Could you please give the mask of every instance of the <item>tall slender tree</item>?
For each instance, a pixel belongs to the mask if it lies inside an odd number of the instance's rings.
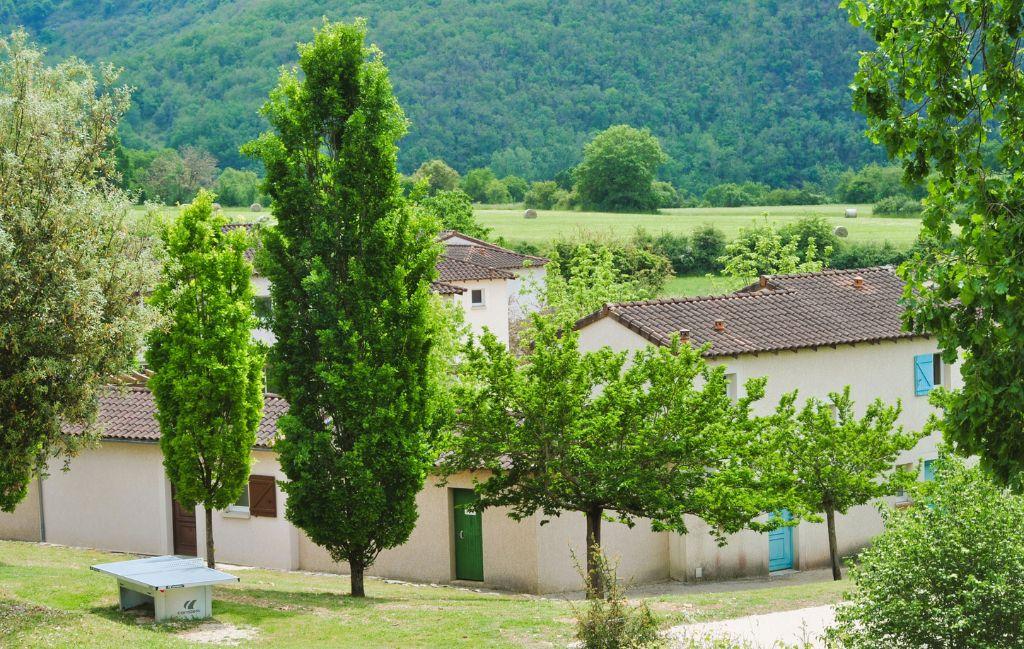
[[[382,550],[405,542],[416,522],[415,494],[422,489],[430,458],[428,439],[436,406],[432,351],[437,324],[429,285],[436,275],[437,223],[428,213],[410,208],[402,197],[396,168],[397,140],[405,133],[406,121],[392,91],[380,51],[365,45],[365,23],[341,24],[325,22],[310,43],[299,46],[299,67],[284,72],[263,111],[274,129],[246,147],[262,159],[266,168],[266,192],[271,196],[277,225],[266,231],[260,263],[271,284],[275,307],[270,324],[278,340],[271,352],[271,368],[291,409],[280,421],[279,459],[288,478],[286,516],[314,541],[350,567],[352,595],[364,596],[363,574]]]
[[[150,301],[166,320],[149,334],[146,361],[155,374],[149,381],[157,406],[165,468],[180,504],[189,509],[201,504],[205,511],[206,561],[213,568],[215,559],[212,512],[234,503],[247,486],[251,454],[263,406],[265,350],[250,334],[257,323],[253,313],[252,267],[244,255],[251,244],[249,235],[239,228],[225,232],[226,217],[212,212],[213,195],[203,190],[164,233],[167,255],[162,278]]]
[[[62,423],[88,424],[94,420],[97,390],[110,375],[126,371],[137,365],[137,357],[150,318],[138,295],[155,281],[157,267],[149,243],[132,229],[129,197],[116,187],[112,152],[118,121],[131,103],[128,88],[115,88],[116,74],[108,68],[96,79],[91,68],[76,59],[46,67],[43,52],[31,45],[22,31],[0,41],[0,509],[11,512],[25,496],[32,477],[43,470],[49,456],[72,454],[82,437],[62,434]]]

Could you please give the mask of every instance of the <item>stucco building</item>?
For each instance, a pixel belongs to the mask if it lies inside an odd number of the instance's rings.
[[[710,363],[727,365],[734,396],[749,377],[768,376],[767,396],[756,406],[768,412],[783,393],[798,389],[801,397],[824,396],[848,384],[860,410],[875,398],[903,402],[902,425],[920,429],[931,412],[926,393],[936,385],[958,386],[958,369],[937,362],[934,340],[902,331],[899,298],[903,286],[889,267],[765,278],[733,295],[610,305],[577,323],[584,349],[634,350],[667,343],[676,334],[707,348]],[[48,478],[35,484],[27,500],[12,514],[0,514],[0,536],[141,553],[202,552],[204,544],[202,525],[196,526],[196,512],[183,512],[175,503],[163,470],[152,397],[142,385],[114,387],[100,401],[100,421],[105,426],[103,443],[73,459],[67,473],[55,462]],[[474,581],[492,587],[539,593],[577,589],[580,584],[571,556],[583,557],[584,521],[580,514],[566,514],[542,526],[539,515],[516,523],[499,508],[472,515],[455,506],[466,498],[475,478],[463,473],[441,488],[433,477],[418,497],[419,521],[407,544],[381,554],[369,574],[424,582]],[[645,520],[632,528],[608,523],[602,537],[606,551],[620,561],[620,576],[638,583],[670,579],[693,580],[767,574],[772,569],[803,569],[828,565],[828,546],[823,524],[804,523],[774,534],[739,533],[719,548],[701,521],[692,519],[687,536],[653,531]],[[280,397],[268,395],[247,498],[214,517],[218,559],[225,562],[285,569],[346,571],[284,519],[284,496],[276,480],[285,480],[272,447],[277,419],[288,407]],[[486,327],[507,341],[509,320],[537,305],[520,299],[520,287],[543,280],[544,260],[517,254],[456,233],[445,233],[437,292],[463,302],[468,324],[478,331]],[[876,508],[864,505],[839,518],[838,537],[843,554],[864,546],[882,527]],[[935,458],[937,440],[928,438],[898,461],[909,466]]]

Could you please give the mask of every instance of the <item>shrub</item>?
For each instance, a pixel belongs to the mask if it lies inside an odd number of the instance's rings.
[[[623,586],[617,581],[617,569],[598,550],[595,574],[588,573],[577,560],[576,568],[583,578],[586,591],[590,597],[582,608],[573,607],[576,620],[576,636],[583,649],[633,649],[663,647],[667,644],[659,632],[659,621],[644,601],[634,606],[627,600]],[[594,585],[601,584],[604,588],[604,597],[593,597],[594,592],[601,590]]]
[[[995,485],[979,467],[967,468],[961,461],[944,457],[935,462],[935,481],[923,484],[915,493],[915,503],[906,509],[886,513],[886,529],[861,556],[860,563],[850,571],[856,588],[848,595],[850,603],[837,609],[837,626],[830,633],[831,639],[850,649],[874,647],[953,647],[965,649],[1024,647],[1024,524],[1024,499]]]
[[[485,167],[468,171],[462,181],[462,189],[471,197],[473,201],[479,203],[486,202],[487,198],[487,189],[491,182],[497,180],[491,169]]]
[[[529,189],[524,197],[524,203],[525,207],[534,209],[549,210],[553,208],[557,199],[556,194],[559,190],[558,184],[554,181],[536,181],[531,184]]]
[[[502,180],[494,179],[488,182],[484,190],[484,202],[491,204],[502,204],[511,202],[512,199],[509,190]]]
[[[655,196],[658,208],[676,208],[681,206],[680,196],[676,189],[670,182],[660,181],[654,181],[652,184],[652,190]]]
[[[768,205],[813,205],[824,204],[828,202],[827,198],[824,194],[816,193],[806,189],[772,189],[765,194],[763,198],[763,204]]]
[[[796,241],[797,252],[801,262],[807,262],[807,251],[811,240],[815,242],[816,253],[831,248],[833,252],[840,246],[840,239],[836,236],[832,227],[820,216],[804,217],[793,223],[784,226],[778,230],[784,242]]]
[[[230,167],[223,170],[214,184],[214,190],[220,202],[226,205],[238,207],[249,205],[260,200],[260,179],[255,172],[248,170],[238,170]]]
[[[898,216],[908,216],[921,214],[923,207],[919,200],[903,195],[894,195],[882,199],[875,203],[873,211],[875,215]]]
[[[553,196],[553,209],[560,210],[574,210],[578,205],[578,195],[573,191],[569,191],[562,189],[558,189]]]
[[[876,164],[869,164],[856,171],[851,170],[843,173],[836,188],[837,195],[843,201],[853,203],[874,203],[886,197],[897,195],[910,195],[919,199],[925,194],[922,186],[909,187],[903,183],[903,169],[898,166],[883,166]]]
[[[662,255],[631,242],[591,236],[585,238],[564,239],[556,242],[552,247],[550,255],[557,267],[565,273],[571,266],[563,261],[587,257],[579,249],[586,248],[593,252],[606,247],[611,254],[615,270],[624,278],[637,286],[639,294],[638,299],[652,298],[658,294],[671,274],[672,267],[668,259]]]
[[[523,200],[529,188],[529,183],[524,179],[518,176],[511,175],[502,179],[510,195],[512,200],[518,202]]]
[[[887,241],[881,244],[873,243],[853,243],[843,242],[833,253],[830,263],[831,268],[841,269],[862,268],[874,266],[888,265],[897,266],[907,260],[911,249],[899,248]]]
[[[673,272],[678,275],[685,274],[691,272],[687,263],[689,257],[691,245],[688,237],[667,232],[654,236],[642,228],[637,228],[632,239],[632,244],[667,258],[672,265]]]
[[[427,181],[430,193],[434,193],[438,191],[451,191],[458,187],[460,180],[459,174],[442,160],[434,159],[423,163],[414,173],[411,178],[413,183],[423,180]]]
[[[681,274],[701,274],[717,272],[722,268],[719,258],[724,255],[726,246],[726,235],[721,231],[708,223],[694,230],[690,237],[690,244],[688,250],[680,259],[677,272]]]
[[[725,183],[711,187],[704,193],[704,203],[713,207],[733,207],[759,205],[763,205],[766,195],[770,190],[768,186],[761,183],[751,182],[745,182],[741,184],[731,183]]]
[[[442,190],[431,196],[421,199],[419,204],[422,209],[431,213],[438,221],[442,229],[456,230],[473,237],[485,239],[490,235],[490,229],[482,226],[476,218],[470,197],[460,190],[447,191]]]

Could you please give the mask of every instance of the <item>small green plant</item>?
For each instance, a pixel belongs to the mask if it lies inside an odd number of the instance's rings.
[[[666,647],[667,643],[659,632],[659,620],[644,601],[634,605],[625,597],[626,589],[617,579],[617,565],[607,559],[598,546],[592,552],[593,564],[589,572],[574,555],[576,568],[583,578],[588,598],[585,607],[573,607],[576,620],[576,636],[584,649],[632,649]]]

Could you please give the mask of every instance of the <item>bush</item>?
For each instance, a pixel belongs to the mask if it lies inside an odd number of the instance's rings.
[[[557,183],[553,181],[536,181],[531,184],[529,189],[523,198],[525,207],[534,209],[549,210],[553,208],[558,197],[559,187]]]
[[[711,187],[704,193],[704,204],[713,207],[733,207],[759,205],[764,204],[765,196],[771,189],[762,183],[746,182],[741,184],[731,183],[725,183]]]
[[[604,585],[603,597],[590,597],[582,609],[573,607],[576,620],[576,636],[583,649],[633,649],[663,647],[667,645],[659,632],[659,621],[644,601],[636,605],[631,605],[625,596],[625,589],[618,583],[616,566],[611,563],[599,552],[594,576],[577,562],[576,568],[583,578],[587,593],[593,595],[596,590],[595,581]]]
[[[828,202],[827,198],[824,194],[816,193],[806,189],[772,189],[764,195],[762,204],[767,205],[815,205],[824,204]]]
[[[919,200],[903,195],[896,195],[884,198],[875,203],[873,211],[875,215],[882,216],[911,216],[920,214],[924,208]]]
[[[489,236],[490,230],[479,223],[476,218],[470,197],[460,190],[447,191],[443,190],[433,195],[421,199],[419,204],[421,208],[430,213],[437,219],[442,229],[456,230],[473,237],[485,239]]]
[[[921,485],[910,508],[886,513],[886,529],[861,556],[859,564],[850,570],[856,589],[848,594],[849,603],[838,608],[836,628],[830,632],[831,639],[850,649],[882,647],[953,647],[965,649],[1024,647],[1024,518],[1024,499],[995,485],[980,468],[966,468],[961,461],[941,457],[935,464],[935,481]]]
[[[688,249],[680,258],[678,265],[674,264],[678,274],[702,274],[718,272],[723,267],[718,259],[724,255],[726,246],[726,237],[724,233],[713,226],[708,224],[697,228],[691,235]]]
[[[633,245],[653,252],[667,258],[672,265],[673,272],[678,275],[690,272],[687,263],[691,245],[688,237],[667,232],[654,236],[642,228],[637,228],[632,239]]]
[[[595,251],[601,248],[607,248],[611,254],[615,270],[638,287],[641,299],[653,298],[661,291],[667,279],[672,273],[672,266],[666,257],[632,242],[589,236],[583,239],[565,239],[557,241],[552,247],[550,255],[559,269],[569,269],[572,265],[556,262],[585,257],[579,249],[584,248]]]
[[[249,205],[260,200],[260,179],[255,172],[247,170],[238,170],[230,167],[223,170],[215,182],[214,191],[221,204],[237,207]]]
[[[529,183],[524,179],[518,176],[511,175],[502,179],[513,201],[518,202],[523,200],[529,188]]]
[[[503,204],[511,202],[512,200],[509,190],[502,180],[494,179],[488,182],[484,190],[484,202],[491,204]]]
[[[434,193],[438,191],[452,191],[458,187],[460,180],[459,174],[442,160],[434,159],[423,163],[414,173],[411,178],[414,183],[423,180],[427,181],[430,193]]]
[[[842,243],[834,252],[829,266],[838,269],[847,269],[886,265],[898,266],[908,259],[911,250],[898,248],[891,243],[887,241],[882,244],[872,243]]]
[[[836,189],[837,196],[843,201],[851,203],[874,203],[886,197],[897,195],[910,195],[917,198],[923,197],[924,191],[922,186],[909,187],[903,183],[903,170],[898,166],[883,166],[876,164],[869,164],[856,171],[847,171],[842,174]]]
[[[562,189],[558,189],[553,196],[554,203],[553,205],[553,209],[560,210],[574,210],[578,205],[578,198],[575,192]]]
[[[824,253],[827,248],[831,248],[833,252],[840,247],[840,239],[836,236],[832,227],[820,216],[802,217],[795,222],[782,227],[779,232],[784,242],[797,241],[797,253],[802,263],[807,261],[806,254],[810,240],[814,240],[818,258],[827,257]]]
[[[468,171],[462,181],[462,190],[471,197],[474,202],[480,203],[487,202],[487,189],[490,184],[497,179],[491,170],[485,167]]]
[[[676,189],[670,182],[660,181],[654,181],[652,184],[652,190],[655,196],[658,208],[676,208],[681,207],[681,201],[680,196]]]

